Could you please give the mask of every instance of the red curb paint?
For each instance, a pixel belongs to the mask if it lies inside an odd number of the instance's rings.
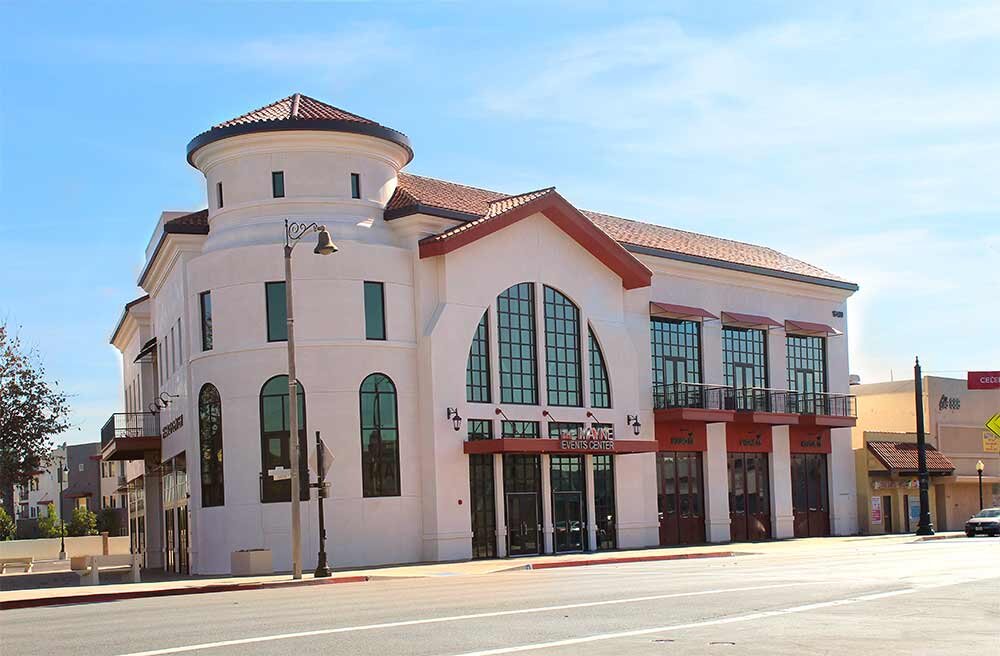
[[[582,566],[661,561],[708,558],[725,557],[735,557],[737,552],[712,552],[655,556],[645,556],[599,559],[575,560],[532,564],[528,567],[532,570]]]
[[[32,599],[14,600],[0,602],[0,610],[6,610],[57,605],[100,603],[120,600],[236,591],[258,590],[279,588],[365,582],[370,578],[366,576],[315,579],[306,581],[288,581],[272,583],[249,583],[217,584],[194,587],[136,591],[126,591],[111,593],[98,593],[86,595],[71,595]]]

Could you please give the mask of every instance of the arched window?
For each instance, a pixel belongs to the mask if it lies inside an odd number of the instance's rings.
[[[609,378],[604,357],[599,344],[595,337],[592,327],[588,327],[589,339],[590,392],[591,406],[595,408],[611,408],[611,392]]]
[[[224,506],[223,445],[221,401],[218,389],[208,382],[201,389],[199,396],[199,425],[201,488],[201,502],[203,507]]]
[[[579,311],[575,304],[559,291],[546,286],[544,290],[544,307],[547,395],[548,405],[582,407],[581,337]]]
[[[538,387],[534,293],[534,283],[520,283],[509,288],[498,296],[498,332],[500,385],[501,403],[536,405],[538,401]]]
[[[360,414],[363,497],[400,496],[399,448],[398,441],[398,419],[396,389],[391,379],[384,374],[374,373],[365,378],[360,387]]]
[[[276,480],[268,473],[276,468],[291,469],[289,436],[290,430],[288,376],[278,375],[268,380],[261,389],[260,398],[261,444],[261,502],[287,502],[291,500],[291,489],[290,480]],[[308,463],[306,441],[306,411],[304,393],[301,382],[297,386],[299,441],[300,491],[302,500],[309,500],[309,488]]]
[[[491,399],[490,359],[489,346],[488,310],[483,316],[476,329],[469,352],[466,381],[467,401],[489,403]]]

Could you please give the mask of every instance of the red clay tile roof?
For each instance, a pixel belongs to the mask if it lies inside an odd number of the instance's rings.
[[[293,119],[334,120],[344,120],[377,125],[376,122],[325,103],[299,93],[292,95],[237,117],[213,126],[213,129],[245,124]]]
[[[208,234],[209,229],[208,218],[208,210],[204,209],[199,211],[184,215],[165,222],[163,229],[164,233],[177,234]]]
[[[582,214],[611,237],[623,245],[692,257],[708,261],[703,263],[711,265],[713,260],[725,265],[735,265],[836,282],[840,286],[855,289],[853,284],[824,270],[766,247],[656,225],[585,210],[581,210]],[[492,203],[507,198],[515,198],[506,194],[426,177],[400,173],[398,187],[386,207],[385,219],[389,220],[419,212],[435,214],[455,219],[477,221],[489,212]],[[460,226],[438,236],[443,236],[460,231]]]
[[[867,446],[870,453],[887,469],[897,471],[918,471],[918,451],[916,443],[889,441],[868,441]],[[928,471],[935,472],[951,472],[956,468],[949,458],[928,444],[926,451],[926,458]]]
[[[429,237],[426,241],[443,241],[506,213],[531,201],[555,191],[554,187],[548,188],[514,196],[503,197],[488,204],[485,214],[479,218],[459,225],[444,232]]]

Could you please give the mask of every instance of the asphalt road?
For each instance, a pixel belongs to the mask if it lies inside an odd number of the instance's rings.
[[[0,655],[69,654],[89,656],[186,653],[206,656],[279,654],[422,655],[484,656],[515,653],[564,655],[689,654],[979,654],[1000,653],[1000,539],[979,538],[890,545],[871,540],[772,554],[708,560],[612,565],[466,576],[374,581],[357,584],[194,595],[0,612]]]

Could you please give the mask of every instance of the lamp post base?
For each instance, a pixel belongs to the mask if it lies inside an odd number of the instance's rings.
[[[919,536],[930,536],[935,534],[933,528],[929,525],[927,526],[922,526],[918,528],[915,534]]]
[[[327,563],[326,552],[320,552],[318,558],[318,564],[314,573],[314,578],[325,578],[331,576],[331,571]]]

